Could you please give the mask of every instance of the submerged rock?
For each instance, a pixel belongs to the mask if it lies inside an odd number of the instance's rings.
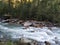
[[[45,41],[45,45],[52,45],[47,41]]]

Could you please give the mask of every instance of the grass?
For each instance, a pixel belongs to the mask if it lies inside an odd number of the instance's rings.
[[[13,43],[9,41],[5,42],[0,42],[0,45],[12,45]]]
[[[22,43],[24,42],[20,43],[22,42],[17,42],[13,43],[12,41],[9,41],[5,42],[0,42],[0,45],[31,45],[28,43]]]

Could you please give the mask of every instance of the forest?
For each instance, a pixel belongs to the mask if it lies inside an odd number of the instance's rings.
[[[9,0],[6,2],[3,1],[5,0],[1,0],[0,3],[0,17],[5,16],[3,15],[8,14],[12,16],[12,18],[16,18],[24,20],[33,20],[31,19],[35,20],[44,21],[49,21],[53,23],[60,23],[60,0],[19,0],[21,1],[15,0],[15,2],[11,1],[13,0]]]

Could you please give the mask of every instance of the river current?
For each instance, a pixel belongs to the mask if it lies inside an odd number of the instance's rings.
[[[5,36],[6,34],[8,39],[9,37],[13,39],[17,39],[22,37],[32,39],[38,41],[43,41],[41,42],[47,41],[51,41],[55,40],[55,37],[57,37],[57,40],[60,41],[60,27],[51,27],[51,31],[49,28],[48,30],[48,27],[39,28],[31,27],[30,27],[26,29],[23,28],[26,28],[18,24],[14,24],[2,23],[0,21],[0,37],[3,37],[1,35],[5,34]],[[1,32],[2,32],[2,33],[1,34]]]

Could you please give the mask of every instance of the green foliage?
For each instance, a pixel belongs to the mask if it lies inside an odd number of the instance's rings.
[[[25,20],[30,19],[41,20],[42,21],[46,20],[50,21],[54,23],[60,23],[60,1],[58,0],[33,0],[33,2],[28,2],[25,0],[24,0],[24,4],[22,0],[20,1],[22,2],[16,1],[16,5],[14,9],[13,6],[13,2],[12,4],[11,0],[9,0],[8,3],[9,4],[6,4],[1,1],[0,2],[0,16],[3,14],[8,14],[8,13],[12,15],[12,17],[17,17],[17,18]]]

